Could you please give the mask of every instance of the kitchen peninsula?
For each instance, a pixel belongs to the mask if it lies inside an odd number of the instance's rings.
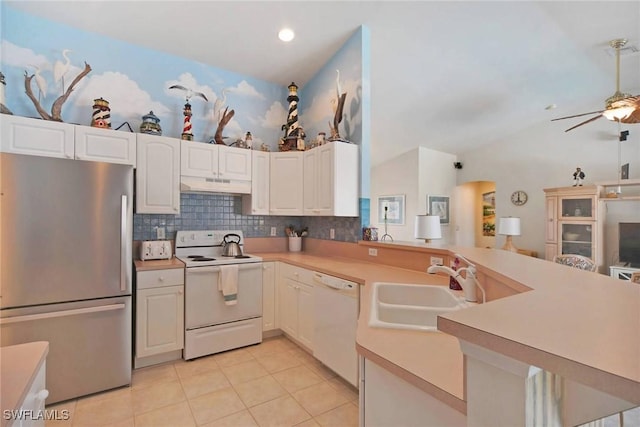
[[[449,278],[368,262],[358,255],[355,259],[327,257],[324,251],[296,254],[284,253],[262,254],[265,260],[281,261],[333,275],[361,284],[360,312],[356,343],[359,353],[461,414],[466,414],[468,425],[481,425],[476,406],[486,404],[475,393],[470,393],[469,368],[465,378],[463,356],[457,341],[462,340],[468,368],[470,359],[481,358],[490,365],[492,357],[501,357],[500,363],[508,361],[519,369],[525,368],[524,381],[540,369],[554,374],[563,379],[567,393],[565,397],[565,415],[572,425],[588,421],[640,405],[640,338],[637,333],[640,322],[640,286],[603,275],[570,269],[539,259],[493,249],[469,248],[395,244],[387,246],[379,242],[360,242],[358,246],[382,248],[410,253],[429,261],[428,256],[452,256],[458,252],[477,265],[479,281],[487,287],[487,303],[439,317],[438,327],[448,335],[386,329],[375,329],[367,326],[371,284],[376,281],[446,285]],[[523,410],[514,416],[524,417],[525,401],[517,402]],[[495,400],[493,391],[486,388],[485,397]],[[438,336],[439,344],[428,343],[432,335]],[[576,403],[574,396],[579,396],[585,403]],[[446,363],[438,369],[429,368]],[[526,424],[523,417],[518,424]]]

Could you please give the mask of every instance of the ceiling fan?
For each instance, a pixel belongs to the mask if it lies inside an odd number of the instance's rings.
[[[586,115],[597,114],[597,116],[593,117],[570,128],[564,131],[567,132],[585,124],[589,123],[603,117],[609,120],[627,124],[640,123],[640,95],[634,96],[620,92],[620,49],[627,43],[627,39],[614,39],[608,44],[616,50],[616,92],[610,97],[606,99],[604,110],[585,113],[574,115],[553,119],[550,121],[555,121],[584,116]]]

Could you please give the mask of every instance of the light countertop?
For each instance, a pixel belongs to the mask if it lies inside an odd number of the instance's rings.
[[[603,275],[579,270],[542,260],[504,251],[475,248],[458,248],[457,252],[477,264],[479,271],[495,271],[533,290],[439,317],[438,329],[470,342],[547,370],[636,404],[640,406],[640,285]]]
[[[136,271],[141,271],[158,270],[165,269],[184,268],[185,264],[176,258],[174,256],[173,258],[164,260],[135,260],[134,263]]]
[[[448,277],[345,258],[329,257],[286,252],[282,253],[256,254],[263,257],[264,261],[282,261],[302,267],[332,275],[361,284],[361,311],[359,316],[356,341],[359,353],[461,412],[466,412],[463,388],[464,369],[463,357],[457,338],[447,334],[436,332],[426,332],[369,327],[368,322],[372,286],[366,286],[378,281],[387,282],[426,284],[448,286],[449,281]]]
[[[48,353],[49,346],[48,342],[40,341],[9,346],[0,348],[0,372],[1,410],[18,410],[25,398],[40,368],[45,361]],[[8,425],[9,421],[3,415],[2,420],[2,426]]]
[[[439,317],[438,328],[453,337],[459,338],[555,373],[634,403],[640,405],[640,286],[600,274],[581,271],[540,259],[494,249],[449,247],[449,254],[460,253],[478,266],[478,273],[502,278],[521,293]],[[434,359],[432,333],[377,329],[368,327],[369,289],[364,285],[361,297],[361,314],[358,325],[357,344],[362,354],[373,353],[401,372],[406,372],[406,378],[427,391],[446,393],[437,397],[460,410],[457,400],[462,401],[462,359],[457,346],[438,345],[442,360]],[[446,285],[449,280],[445,277],[349,259],[307,255],[303,252],[262,254],[265,260],[278,260],[341,277],[365,285],[378,281]],[[428,367],[439,365],[448,369],[449,375],[440,376]]]

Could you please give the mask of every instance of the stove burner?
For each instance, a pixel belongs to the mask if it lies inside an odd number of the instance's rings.
[[[192,259],[199,258],[204,258],[204,256],[202,255],[190,255],[186,258],[194,258]]]
[[[192,256],[188,257],[193,259],[191,260],[195,262],[206,261],[214,261],[217,259],[201,256]]]
[[[250,258],[250,256],[244,255],[237,255],[233,258],[239,259],[243,259]]]

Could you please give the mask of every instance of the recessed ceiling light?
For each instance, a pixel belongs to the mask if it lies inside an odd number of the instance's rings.
[[[278,35],[279,39],[285,42],[288,42],[292,40],[295,36],[294,31],[288,28],[285,28],[279,31]]]

